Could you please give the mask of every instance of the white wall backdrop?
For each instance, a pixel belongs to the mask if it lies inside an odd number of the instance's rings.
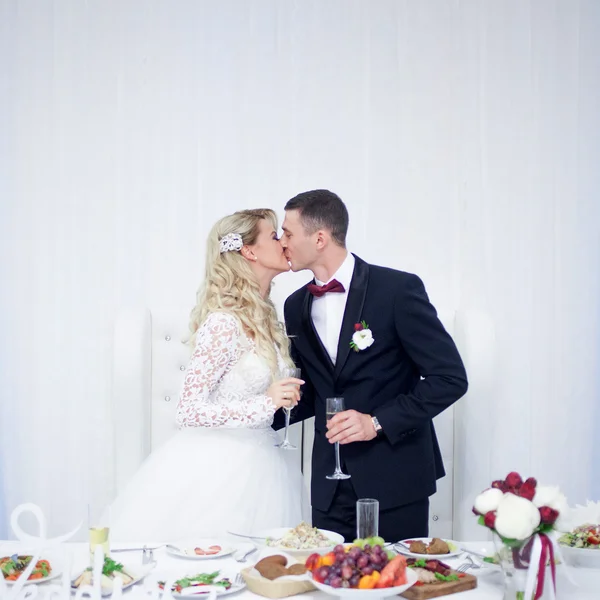
[[[435,304],[458,311],[480,352],[467,358],[472,388],[457,410],[457,537],[483,537],[468,512],[474,495],[491,480],[516,469],[563,486],[572,502],[599,496],[597,426],[600,415],[600,59],[600,4],[594,0],[229,0],[219,2],[184,0],[0,0],[0,286],[0,475],[4,493],[2,517],[20,501],[37,501],[51,516],[51,534],[70,528],[89,498],[110,498],[112,454],[109,415],[112,322],[122,305],[191,305],[203,272],[205,234],[218,217],[243,207],[270,206],[280,210],[287,199],[306,188],[329,187],[347,202],[351,215],[350,248],[367,260],[421,274]],[[305,276],[283,276],[275,292],[280,302]]]

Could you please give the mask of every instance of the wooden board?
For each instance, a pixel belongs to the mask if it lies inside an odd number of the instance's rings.
[[[477,578],[469,574],[464,574],[466,575],[457,581],[442,582],[436,583],[428,583],[418,586],[414,585],[401,594],[401,596],[410,600],[426,600],[431,598],[435,598],[473,589],[477,588]]]

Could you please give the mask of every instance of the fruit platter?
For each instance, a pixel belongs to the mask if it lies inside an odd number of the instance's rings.
[[[320,590],[333,596],[359,598],[380,598],[398,595],[414,584],[418,579],[416,573],[408,569],[406,558],[384,549],[384,544],[378,543],[372,546],[369,541],[384,541],[383,540],[356,540],[352,545],[337,544],[331,552],[324,555],[313,553],[307,559],[305,565],[311,576],[313,584]]]

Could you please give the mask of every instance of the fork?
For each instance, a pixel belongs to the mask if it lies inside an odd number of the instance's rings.
[[[242,563],[247,561],[248,556],[255,552],[256,551],[256,547],[252,548],[253,549],[248,550],[238,558],[235,553],[233,556],[236,561]]]
[[[458,572],[464,573],[468,570],[471,569],[475,570],[481,568],[481,566],[472,559],[471,556],[467,555],[467,562],[462,563],[456,570]]]
[[[234,579],[233,584],[237,586],[240,586],[245,585],[245,582],[241,574],[242,573],[237,573]]]

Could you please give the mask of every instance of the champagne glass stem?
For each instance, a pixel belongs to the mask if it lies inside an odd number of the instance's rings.
[[[291,409],[289,408],[284,408],[285,416],[285,429],[284,440],[284,444],[286,444],[289,442],[288,437],[288,433],[290,422],[291,413]]]

